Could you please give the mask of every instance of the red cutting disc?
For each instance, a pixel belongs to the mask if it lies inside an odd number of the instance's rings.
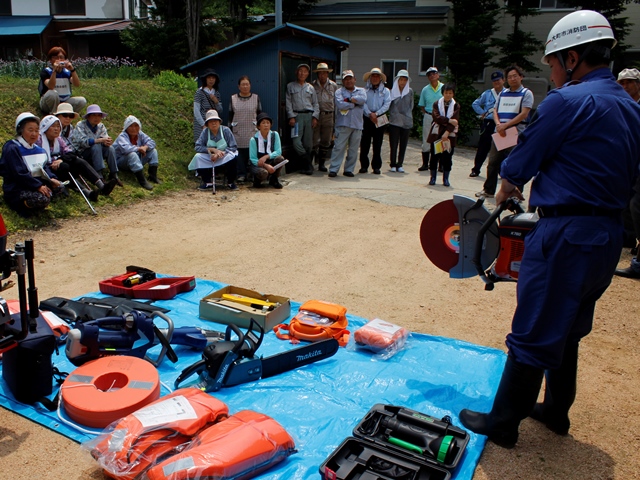
[[[460,238],[459,219],[459,214],[453,200],[446,200],[435,205],[425,214],[420,227],[420,237],[421,245],[425,254],[434,265],[445,272],[449,272],[452,268],[458,264],[459,258],[459,242]]]

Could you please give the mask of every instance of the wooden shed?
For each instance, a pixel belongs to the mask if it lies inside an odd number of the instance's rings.
[[[340,61],[341,51],[348,49],[349,42],[289,23],[284,24],[181,67],[181,71],[197,75],[209,68],[215,69],[220,79],[219,90],[222,98],[223,112],[223,122],[226,126],[229,103],[232,95],[238,92],[238,78],[243,75],[248,75],[251,81],[251,91],[259,95],[262,106],[262,110],[270,114],[274,121],[273,128],[279,131],[286,152],[291,144],[290,133],[287,123],[285,104],[286,85],[295,79],[295,69],[301,63],[308,63],[314,70],[319,62],[327,63],[333,70],[329,77],[335,79],[341,68]],[[316,79],[315,74],[311,73],[308,82]]]

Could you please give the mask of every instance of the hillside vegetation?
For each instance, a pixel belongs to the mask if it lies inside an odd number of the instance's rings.
[[[163,72],[150,80],[97,79],[82,80],[82,86],[73,89],[74,96],[84,96],[89,104],[97,103],[109,116],[103,121],[113,139],[122,131],[124,119],[129,115],[135,115],[142,122],[142,130],[157,142],[159,155],[159,178],[163,181],[162,185],[156,185],[152,192],[142,189],[130,172],[121,172],[120,177],[125,184],[124,188],[117,187],[109,197],[102,197],[93,205],[99,213],[100,205],[127,205],[139,200],[186,188],[194,185],[194,177],[187,171],[187,166],[193,155],[192,125],[193,97],[196,87],[196,82],[170,72]],[[14,137],[15,119],[20,112],[29,111],[41,117],[38,106],[39,98],[37,90],[38,80],[0,76],[0,145]],[[70,197],[54,202],[46,211],[35,217],[27,219],[22,218],[9,209],[0,196],[0,208],[8,229],[13,232],[20,230],[37,228],[50,224],[53,219],[92,214],[80,194],[73,192]]]

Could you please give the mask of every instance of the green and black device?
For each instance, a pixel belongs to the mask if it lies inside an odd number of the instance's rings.
[[[400,406],[375,404],[353,430],[353,436],[345,439],[320,467],[320,473],[324,479],[341,480],[356,478],[374,478],[378,479],[397,478],[416,480],[450,480],[452,471],[456,468],[469,441],[469,436],[466,431],[452,425],[450,417],[438,418]]]

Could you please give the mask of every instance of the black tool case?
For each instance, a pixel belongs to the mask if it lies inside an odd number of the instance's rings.
[[[453,469],[457,466],[469,441],[469,436],[467,432],[452,425],[447,417],[441,420],[407,408],[376,403],[353,430],[353,437],[347,437],[324,462],[319,469],[324,480],[449,480]]]

